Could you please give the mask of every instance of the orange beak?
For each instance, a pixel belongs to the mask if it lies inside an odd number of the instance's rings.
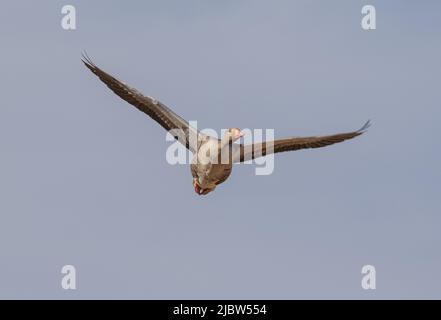
[[[236,135],[236,139],[238,139],[244,136],[244,133],[241,131],[239,131]]]

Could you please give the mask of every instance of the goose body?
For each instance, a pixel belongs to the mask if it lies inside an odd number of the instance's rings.
[[[191,171],[193,178],[193,187],[195,188],[195,192],[199,194],[206,194],[214,190],[216,186],[226,180],[231,174],[233,165],[231,161],[223,164],[219,156],[222,154],[222,148],[221,141],[210,137],[201,143],[197,152],[193,157],[191,165]]]
[[[324,136],[302,137],[294,137],[246,145],[233,143],[243,135],[238,128],[230,128],[221,140],[204,134],[191,127],[188,122],[179,116],[161,102],[149,96],[145,96],[135,89],[118,80],[95,65],[87,55],[83,55],[82,63],[118,96],[149,116],[175,137],[181,143],[194,154],[190,166],[193,179],[194,191],[200,195],[205,195],[212,191],[220,184],[227,180],[231,173],[234,163],[240,163],[273,153],[323,147],[351,139],[364,133],[370,124],[369,120],[360,130]]]

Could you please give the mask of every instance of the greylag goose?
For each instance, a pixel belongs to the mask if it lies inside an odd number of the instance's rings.
[[[228,129],[221,140],[204,134],[190,126],[189,122],[180,117],[169,108],[159,101],[142,93],[118,80],[95,65],[85,53],[82,60],[86,67],[93,73],[118,96],[141,111],[148,115],[174,136],[177,140],[193,153],[193,157],[191,165],[191,171],[193,179],[193,186],[196,193],[200,195],[205,195],[209,193],[226,180],[231,174],[233,163],[240,163],[270,154],[312,148],[319,148],[348,140],[363,134],[370,125],[370,121],[366,122],[360,130],[324,136],[302,137],[295,137],[245,145],[234,143],[243,135],[240,129],[234,128]],[[228,156],[227,161],[223,157],[224,153]]]

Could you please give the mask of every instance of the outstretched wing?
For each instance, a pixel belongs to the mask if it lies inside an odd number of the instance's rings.
[[[356,131],[325,136],[307,137],[295,137],[265,142],[246,145],[240,144],[233,156],[233,161],[236,163],[250,160],[273,153],[292,151],[303,149],[316,148],[320,148],[354,138],[364,133],[370,125],[370,121],[367,121],[362,128]]]
[[[86,67],[90,70],[118,96],[149,116],[161,125],[165,129],[169,132],[188,149],[195,153],[201,140],[205,138],[206,136],[190,126],[188,122],[175,113],[162,103],[153,98],[144,95],[135,89],[130,87],[118,80],[95,65],[87,55],[88,54],[83,54],[82,60]]]

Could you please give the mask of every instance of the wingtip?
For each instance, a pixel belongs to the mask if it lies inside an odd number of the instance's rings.
[[[369,120],[356,132],[363,133],[367,131],[367,130],[371,125],[371,120]]]
[[[81,58],[82,62],[88,66],[90,66],[94,67],[95,65],[92,60],[87,53],[86,50],[82,50],[84,51],[81,54]]]

